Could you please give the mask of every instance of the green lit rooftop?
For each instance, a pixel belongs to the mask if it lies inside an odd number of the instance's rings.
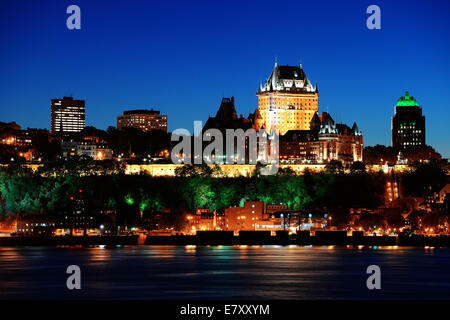
[[[419,104],[417,102],[414,97],[410,96],[408,91],[406,91],[404,96],[399,99],[396,105],[398,107],[406,107],[415,106],[419,106]]]

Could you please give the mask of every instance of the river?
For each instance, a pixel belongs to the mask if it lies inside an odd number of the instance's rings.
[[[450,249],[443,248],[304,246],[97,246],[93,247],[0,247],[0,299],[450,299]],[[68,290],[66,286],[66,268],[70,265],[79,265],[81,272],[81,290]],[[381,272],[381,290],[367,290],[366,281],[369,276],[366,272],[368,265],[379,265]]]

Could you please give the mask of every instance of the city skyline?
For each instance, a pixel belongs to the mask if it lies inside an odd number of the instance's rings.
[[[223,97],[235,96],[237,113],[246,115],[257,107],[256,93],[260,84],[269,77],[276,58],[279,65],[303,65],[309,79],[319,87],[319,111],[329,111],[338,122],[357,122],[365,137],[365,145],[391,145],[390,121],[397,101],[407,90],[416,98],[426,118],[427,142],[445,157],[450,157],[446,126],[450,113],[446,107],[445,90],[450,84],[445,72],[449,67],[448,24],[443,14],[449,4],[439,0],[432,7],[418,2],[379,3],[382,13],[382,30],[368,30],[365,25],[367,3],[353,2],[341,9],[337,4],[325,2],[320,4],[290,4],[309,14],[294,14],[282,8],[272,8],[268,2],[239,4],[234,3],[222,8],[220,4],[195,2],[188,7],[171,4],[139,2],[118,11],[119,2],[110,3],[78,1],[83,15],[81,30],[68,30],[65,26],[67,1],[56,4],[45,0],[38,4],[26,2],[8,4],[9,11],[22,14],[14,14],[14,20],[5,16],[4,3],[0,4],[0,39],[10,46],[0,54],[0,67],[5,71],[0,74],[2,115],[1,122],[15,121],[23,127],[50,128],[50,99],[69,95],[86,101],[86,124],[103,129],[116,124],[116,117],[129,108],[156,108],[168,116],[168,132],[180,127],[192,130],[193,120],[206,121]],[[286,31],[281,33],[274,27],[279,21],[284,23]],[[158,18],[158,12],[164,12],[167,22]],[[199,6],[204,6],[203,15],[195,12]],[[320,10],[324,3],[331,10]],[[332,13],[342,19],[336,22]],[[270,17],[270,27],[264,26]],[[264,42],[273,36],[275,41]]]

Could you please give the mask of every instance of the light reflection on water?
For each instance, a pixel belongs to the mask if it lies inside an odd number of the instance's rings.
[[[394,246],[377,247],[321,246],[113,246],[66,247],[0,247],[0,298],[57,299],[85,298],[104,299],[331,299],[450,299],[450,250],[442,248],[406,248]],[[82,273],[82,291],[66,290],[66,267],[72,264],[80,265]],[[366,288],[366,268],[372,264],[380,265],[382,275],[382,290],[370,291]]]

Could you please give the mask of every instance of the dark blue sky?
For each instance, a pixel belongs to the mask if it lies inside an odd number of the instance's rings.
[[[194,120],[204,120],[215,113],[223,96],[235,96],[237,112],[246,115],[257,107],[256,92],[260,83],[270,75],[276,56],[279,64],[302,64],[310,80],[319,84],[319,109],[330,112],[336,121],[352,124],[355,120],[364,133],[365,145],[383,144],[390,145],[390,121],[396,101],[407,90],[418,100],[426,117],[427,142],[446,157],[450,157],[449,101],[450,83],[450,0],[419,1],[401,0],[379,1],[374,0],[336,1],[220,1],[178,1],[22,0],[0,0],[0,121],[15,121],[24,127],[50,127],[50,99],[67,95],[86,100],[86,124],[105,129],[110,125],[116,125],[116,116],[128,108],[153,107],[168,115],[170,130],[182,127],[192,130]],[[66,7],[75,3],[81,7],[81,30],[67,30],[66,25]],[[365,9],[373,3],[381,7],[381,30],[367,30]]]

